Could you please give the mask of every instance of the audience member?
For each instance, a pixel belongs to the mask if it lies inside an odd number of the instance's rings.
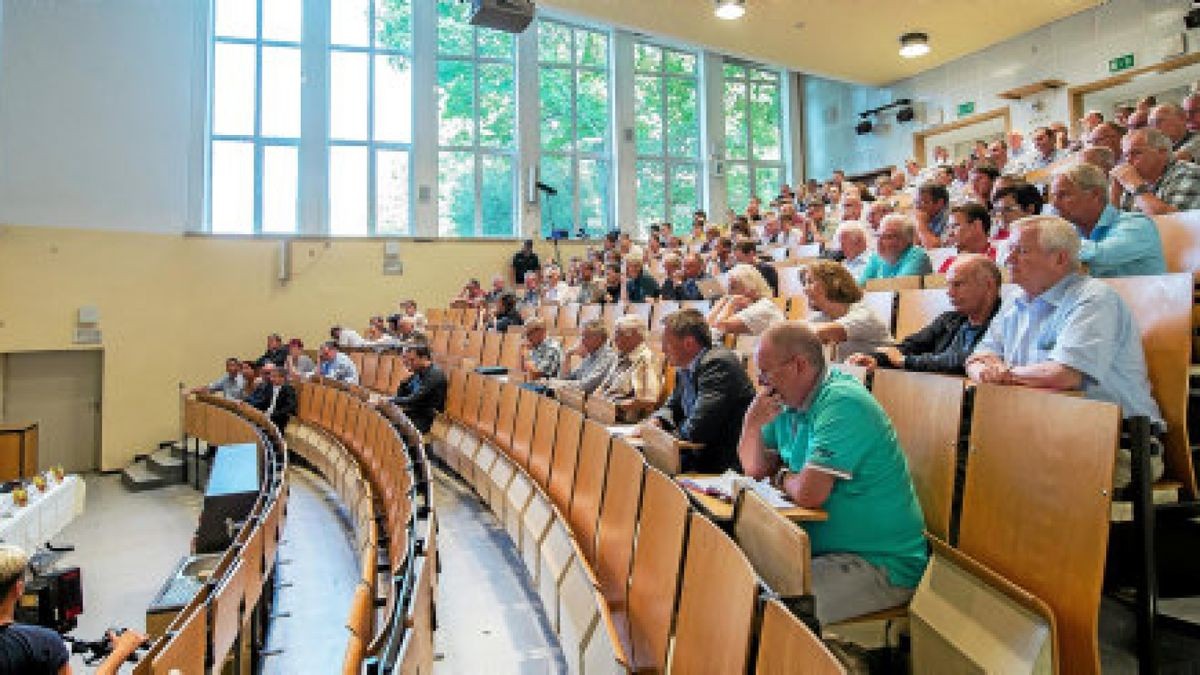
[[[1014,281],[1024,293],[1003,307],[966,363],[967,375],[979,382],[1026,386],[1065,391],[1080,391],[1089,398],[1117,403],[1125,417],[1147,415],[1160,435],[1166,428],[1151,392],[1139,331],[1129,309],[1111,286],[1079,273],[1080,237],[1074,226],[1059,217],[1039,216],[1021,220],[1015,235],[1017,239],[1007,263]],[[1129,481],[1129,453],[1123,449],[1119,455],[1115,487],[1125,487]],[[1153,481],[1162,474],[1161,451],[1152,456]]]
[[[941,246],[949,224],[949,208],[950,198],[947,189],[943,186],[935,184],[925,184],[918,188],[916,199],[914,205],[918,239],[920,244],[927,248],[937,248]]]
[[[1109,148],[1096,145],[1083,147],[1076,156],[1079,162],[1093,165],[1100,169],[1107,177],[1116,165],[1118,159]]]
[[[713,344],[710,330],[702,313],[693,309],[682,309],[665,318],[662,342],[662,350],[668,362],[676,369],[674,389],[663,406],[651,416],[649,423],[669,431],[682,440],[704,445],[699,451],[684,451],[681,458],[683,472],[717,473],[737,468],[738,425],[730,422],[743,415],[755,392],[738,355],[728,349]]]
[[[1111,176],[1123,189],[1119,207],[1124,211],[1139,211],[1148,215],[1157,215],[1200,208],[1200,166],[1173,157],[1171,153],[1171,140],[1163,132],[1150,128],[1132,131],[1123,138],[1122,144],[1125,162],[1112,169]]]
[[[267,376],[268,381],[261,386],[262,396],[253,396],[249,402],[258,409],[264,412],[281,433],[285,430],[288,422],[298,411],[298,400],[296,391],[287,381],[287,373],[283,367],[271,367]]]
[[[593,304],[603,302],[605,289],[595,278],[596,265],[589,261],[582,263],[579,270],[580,277],[573,299],[580,304]]]
[[[189,390],[190,395],[206,391],[212,393],[218,393],[230,400],[242,400],[246,384],[242,371],[241,361],[235,357],[230,357],[225,360],[225,373],[219,378],[207,386],[198,386]]]
[[[366,346],[366,341],[358,332],[353,329],[344,326],[336,325],[331,327],[330,332],[330,339],[336,342],[340,348],[361,348]]]
[[[256,368],[260,368],[269,362],[281,367],[286,363],[287,355],[287,349],[284,345],[280,335],[273,333],[267,337],[266,346],[266,351],[254,361]]]
[[[845,222],[839,225],[835,233],[835,240],[838,245],[837,249],[827,250],[827,257],[841,263],[851,274],[855,279],[859,278],[865,269],[871,257],[867,231],[861,224],[853,222]]]
[[[534,317],[524,324],[524,355],[522,361],[522,369],[529,379],[533,381],[558,377],[563,361],[563,352],[558,340],[547,338],[547,327],[545,321],[539,317]]]
[[[533,252],[533,241],[527,238],[523,243],[522,248],[513,256],[511,264],[513,271],[513,280],[514,284],[522,284],[526,278],[526,275],[531,272],[540,272],[541,265],[537,254]]]
[[[966,200],[989,205],[995,183],[1000,175],[996,168],[988,164],[978,164],[972,168],[970,175],[970,193]]]
[[[1032,150],[1022,163],[1023,173],[1027,173],[1050,166],[1064,157],[1064,153],[1057,146],[1054,132],[1048,127],[1043,126],[1035,129],[1032,136],[1033,146]]]
[[[395,395],[391,402],[401,409],[417,429],[424,433],[428,433],[437,414],[444,410],[447,393],[447,377],[440,367],[433,363],[428,345],[418,344],[407,347],[402,354],[403,362],[410,374],[399,386]]]
[[[948,240],[957,250],[956,256],[949,257],[939,266],[938,273],[944,274],[948,272],[956,257],[963,254],[977,254],[984,255],[992,260],[996,260],[996,251],[988,237],[991,227],[991,219],[987,208],[977,203],[969,203],[951,208],[951,224]]]
[[[752,265],[762,276],[770,288],[772,296],[778,296],[778,273],[774,265],[759,259],[756,244],[751,240],[744,240],[735,245],[733,255],[735,264],[745,264]]]
[[[616,361],[608,376],[598,388],[600,395],[619,404],[626,403],[651,407],[657,405],[662,391],[662,371],[646,341],[647,327],[640,317],[633,315],[623,315],[614,321],[613,343],[617,352]]]
[[[547,265],[544,272],[544,286],[541,293],[540,304],[565,304],[573,301],[573,294],[567,282],[563,280],[561,269],[556,265]]]
[[[495,331],[502,333],[507,332],[510,326],[521,326],[524,322],[523,318],[517,308],[517,301],[516,296],[511,293],[506,293],[496,302],[492,319],[492,326]]]
[[[411,299],[407,299],[401,303],[401,308],[403,315],[412,319],[415,331],[423,333],[428,330],[428,324],[427,319],[424,314],[419,312],[417,303]]]
[[[535,308],[539,306],[541,301],[541,294],[539,278],[539,273],[534,271],[526,272],[524,279],[519,298],[519,304],[525,307],[531,308]]]
[[[912,371],[936,372],[960,375],[965,374],[965,362],[987,330],[1001,303],[999,291],[1002,281],[1000,269],[990,258],[976,254],[963,254],[958,257],[947,273],[947,293],[954,308],[941,314],[931,323],[893,346],[880,347],[871,353],[856,353],[846,360],[853,365],[863,366],[870,370],[876,367],[897,368]]]
[[[334,341],[327,341],[321,347],[318,354],[320,363],[319,368],[320,375],[324,378],[335,380],[350,384],[358,384],[359,375],[356,367],[352,360],[344,353],[340,351],[338,343]]]
[[[484,302],[488,304],[492,304],[502,295],[507,292],[507,287],[504,278],[499,275],[494,275],[492,279],[492,284],[491,289],[484,295]]]
[[[664,274],[659,296],[660,300],[676,301],[683,300],[683,288],[684,274],[682,268],[682,258],[676,253],[667,253],[662,259]]]
[[[317,368],[316,364],[311,357],[304,353],[304,346],[302,341],[298,338],[292,338],[288,344],[288,357],[284,367],[291,378],[296,379],[306,379],[316,372]]]
[[[1153,221],[1143,214],[1119,211],[1109,204],[1106,195],[1107,180],[1099,169],[1087,164],[1074,164],[1057,171],[1053,178],[1051,196],[1055,210],[1065,219],[1073,224],[1085,239],[1079,252],[1079,260],[1088,264],[1090,274],[1097,277],[1106,277],[1163,274],[1166,270],[1159,233]]]
[[[607,304],[622,302],[624,298],[625,285],[623,277],[620,263],[608,263],[605,268],[605,275],[604,296],[600,302]]]
[[[866,305],[862,303],[863,291],[844,267],[832,261],[818,261],[808,264],[804,288],[810,311],[808,318],[813,330],[825,344],[836,345],[834,360],[841,362],[850,355],[859,352],[869,352],[892,343],[889,327]]]
[[[1171,151],[1175,160],[1194,162],[1200,159],[1200,136],[1188,129],[1188,113],[1180,106],[1173,103],[1165,103],[1154,107],[1149,114],[1149,126],[1165,134],[1171,140]]]
[[[859,279],[861,285],[874,278],[891,278],[900,276],[923,275],[933,272],[931,262],[925,250],[914,243],[917,228],[912,218],[898,213],[885,216],[881,224],[877,242],[876,252],[872,254]]]
[[[478,279],[471,277],[463,287],[458,295],[451,302],[452,306],[458,306],[474,308],[479,307],[485,300],[485,294]],[[343,346],[356,346],[354,345],[347,345],[343,344]]]
[[[992,213],[993,229],[989,237],[996,242],[1009,239],[1012,225],[1018,220],[1027,216],[1040,214],[1043,207],[1043,199],[1041,193],[1036,186],[1023,182],[1013,186],[997,187],[992,198]]]
[[[755,356],[763,388],[744,415],[738,452],[743,472],[755,479],[768,478],[800,506],[826,510],[826,521],[804,523],[812,548],[811,574],[816,616],[823,625],[901,605],[910,599],[929,560],[922,513],[896,432],[883,409],[856,378],[826,366],[821,339],[802,322],[784,322],[769,329],[759,342]]]
[[[549,388],[554,389],[564,386],[570,386],[580,389],[587,394],[591,395],[610,374],[617,361],[617,355],[608,344],[608,331],[603,321],[596,319],[584,322],[580,329],[579,340],[571,352],[582,357],[580,363],[562,377],[549,382]]]
[[[628,255],[625,259],[625,279],[626,301],[633,303],[651,302],[658,297],[660,290],[658,282],[647,272],[642,258]]]
[[[1126,132],[1123,127],[1113,122],[1105,122],[1096,126],[1087,136],[1087,145],[1104,147],[1112,151],[1115,157],[1119,158],[1122,153],[1122,139]]]
[[[1200,93],[1192,93],[1183,99],[1181,106],[1186,115],[1187,130],[1193,134],[1200,133]]]
[[[729,293],[716,301],[707,316],[708,325],[718,334],[742,334],[759,335],[771,324],[785,319],[784,314],[772,299],[771,288],[755,267],[747,264],[738,264],[729,273]]]

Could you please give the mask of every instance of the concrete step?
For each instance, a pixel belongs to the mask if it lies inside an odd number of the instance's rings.
[[[185,460],[174,455],[169,447],[158,451],[147,457],[146,466],[150,471],[161,476],[168,482],[177,483],[183,481],[185,468],[184,464]]]
[[[136,492],[160,488],[170,484],[168,480],[158,473],[150,470],[145,463],[135,462],[124,469],[122,473],[122,482],[127,489]]]

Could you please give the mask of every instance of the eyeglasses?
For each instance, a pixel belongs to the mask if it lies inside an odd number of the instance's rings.
[[[771,373],[776,372],[785,366],[790,364],[797,356],[793,356],[771,367],[767,368],[760,367],[758,375],[758,384],[762,386],[767,386],[771,385],[774,378]]]
[[[991,214],[997,216],[1020,211],[1020,206],[998,206],[991,209]]]

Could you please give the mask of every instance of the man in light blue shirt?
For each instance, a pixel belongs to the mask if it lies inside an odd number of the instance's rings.
[[[1072,224],[1058,217],[1036,216],[1023,219],[1006,263],[1022,293],[1005,304],[966,363],[967,375],[978,382],[1019,385],[1066,391],[1081,391],[1088,398],[1119,404],[1124,417],[1147,416],[1159,434],[1166,430],[1162,416],[1152,395],[1139,332],[1129,308],[1109,285],[1078,273],[1079,237]],[[1114,483],[1117,488],[1129,483],[1129,454],[1122,450]],[[1160,476],[1163,468],[1161,456],[1151,458],[1154,479]]]
[[[933,270],[930,260],[925,250],[914,243],[916,232],[916,224],[909,216],[898,214],[890,214],[882,219],[879,229],[876,253],[872,254],[858,281],[861,286],[871,279],[930,274]]]
[[[1101,169],[1091,164],[1078,163],[1056,172],[1052,182],[1050,197],[1056,212],[1074,225],[1084,239],[1079,249],[1079,260],[1087,264],[1091,275],[1097,277],[1115,277],[1166,274],[1166,267],[1159,233],[1153,221],[1142,213],[1120,212],[1109,204],[1107,192],[1109,184],[1108,178]]]
[[[356,367],[353,362],[346,354],[341,352],[336,342],[328,341],[322,345],[319,351],[320,364],[319,369],[320,375],[325,378],[336,380],[349,384],[358,384],[359,375]]]
[[[232,400],[240,400],[244,397],[245,387],[245,379],[241,372],[241,361],[235,357],[228,357],[225,362],[226,373],[220,378],[208,385],[196,387],[189,391],[194,394],[204,391],[212,393],[220,393],[226,398]]]

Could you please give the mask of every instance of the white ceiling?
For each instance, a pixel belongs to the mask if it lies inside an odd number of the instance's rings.
[[[741,20],[725,21],[713,17],[713,0],[538,0],[540,5],[636,31],[710,47],[716,50],[802,72],[869,85],[883,85],[905,78],[1024,33],[1051,22],[1100,4],[1103,0],[746,0],[747,12]],[[912,31],[927,32],[933,52],[918,59],[903,59],[898,55],[899,35]]]

